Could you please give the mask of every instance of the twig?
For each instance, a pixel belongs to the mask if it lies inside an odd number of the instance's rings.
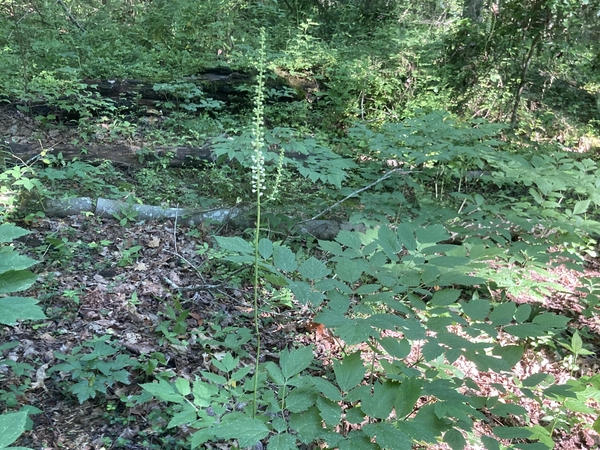
[[[70,21],[78,28],[80,29],[80,31],[84,32],[86,31],[78,22],[72,15],[65,4],[64,4],[62,0],[57,0],[56,3],[61,5]]]
[[[302,224],[316,219],[322,216],[336,207],[350,198],[364,191],[369,189],[375,185],[390,177],[394,173],[408,174],[414,172],[400,169],[399,167],[388,172],[381,177],[375,181],[364,187],[358,190],[353,192],[341,200],[332,205],[320,213],[310,219],[297,223],[296,225]]]

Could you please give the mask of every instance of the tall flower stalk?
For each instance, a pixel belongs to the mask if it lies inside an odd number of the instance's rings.
[[[254,300],[253,304],[254,314],[254,323],[256,339],[256,353],[253,400],[253,410],[252,417],[256,417],[259,370],[259,364],[261,349],[261,341],[258,310],[259,284],[259,244],[261,224],[261,200],[266,187],[263,147],[265,142],[264,137],[264,75],[266,63],[266,37],[265,28],[260,29],[260,42],[257,83],[254,99],[253,140],[252,167],[252,192],[256,194],[256,202],[257,208],[254,238]]]

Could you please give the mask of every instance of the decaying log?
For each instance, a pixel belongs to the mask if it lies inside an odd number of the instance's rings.
[[[188,168],[201,166],[207,162],[213,162],[217,159],[213,155],[211,143],[207,143],[200,147],[157,147],[148,149],[121,144],[111,146],[105,145],[83,145],[79,146],[69,145],[57,145],[43,149],[46,154],[57,156],[61,154],[66,161],[75,158],[90,162],[107,160],[117,165],[132,167],[139,167],[147,163],[164,158],[167,166],[175,168]],[[39,144],[28,144],[6,143],[5,148],[5,161],[9,162],[11,158],[22,161],[27,161],[39,155],[42,150]],[[290,151],[286,156],[295,160],[305,160],[308,156]]]
[[[57,199],[48,201],[45,208],[45,215],[52,217],[63,217],[85,213],[92,213],[100,217],[109,218],[114,218],[124,215],[132,215],[135,221],[146,221],[166,219],[177,219],[179,223],[192,226],[208,221],[220,223],[228,222],[233,225],[242,228],[247,228],[252,220],[251,213],[235,208],[223,208],[206,211],[199,211],[192,208],[175,208],[147,205],[132,204],[121,201],[99,198],[95,201],[88,197]],[[300,223],[296,230],[303,234],[312,236],[317,239],[324,240],[333,240],[341,230],[365,231],[366,227],[362,224],[354,224],[347,222],[340,222],[332,220],[311,220]]]
[[[57,156],[61,153],[65,160],[77,159],[93,162],[99,160],[107,160],[119,165],[138,167],[146,162],[155,161],[163,157],[167,159],[168,167],[193,167],[198,166],[205,162],[213,160],[210,143],[200,147],[159,147],[148,150],[133,146],[120,144],[111,146],[103,145],[86,145],[82,146],[64,145],[57,145],[44,149],[45,153]],[[32,159],[41,153],[40,144],[23,144],[9,143],[5,152],[5,160],[8,161],[10,157],[25,161]]]

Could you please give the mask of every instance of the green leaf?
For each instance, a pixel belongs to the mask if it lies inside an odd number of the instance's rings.
[[[224,416],[221,423],[213,425],[212,430],[217,438],[224,439],[237,439],[240,447],[251,447],[270,434],[269,430],[265,424],[259,420],[250,417],[243,413],[238,412],[234,412]]]
[[[279,353],[281,372],[286,380],[308,368],[314,359],[313,350],[313,346],[307,346],[289,351],[285,349]]]
[[[265,368],[267,372],[271,379],[276,385],[281,387],[285,385],[285,379],[281,370],[274,362],[270,361],[265,364]]]
[[[436,224],[424,227],[420,227],[416,229],[416,235],[417,241],[423,244],[432,244],[447,240],[450,236],[444,227],[440,224]]]
[[[417,244],[416,240],[414,236],[414,225],[407,223],[400,223],[397,228],[397,234],[401,244],[403,245],[406,250],[411,251],[415,251],[417,248]]]
[[[447,443],[451,448],[453,450],[463,450],[466,444],[466,441],[463,435],[457,430],[453,428],[447,431],[444,435],[443,441]]]
[[[461,293],[461,290],[455,289],[443,289],[435,292],[432,298],[429,303],[430,305],[435,306],[447,306],[455,302],[459,297]]]
[[[307,410],[315,404],[316,395],[313,391],[305,389],[293,389],[287,396],[285,400],[286,401],[285,405],[287,410],[293,413],[301,413]]]
[[[422,354],[426,362],[429,362],[433,360],[444,353],[444,347],[440,346],[439,342],[435,338],[431,337],[429,339],[422,348]]]
[[[197,413],[195,409],[192,405],[184,404],[182,410],[174,414],[173,415],[166,428],[171,428],[178,427],[182,425],[190,425],[196,422],[197,418]]]
[[[323,262],[313,257],[310,257],[300,266],[299,271],[301,275],[305,278],[309,280],[316,280],[321,279],[327,276],[331,273],[331,270],[327,268]]]
[[[14,326],[18,320],[39,320],[47,318],[39,306],[37,306],[38,300],[32,298],[18,297],[7,297],[3,298],[0,298],[0,324],[11,326]]]
[[[87,400],[91,398],[96,398],[96,389],[90,385],[89,380],[83,379],[70,387],[70,391],[77,396],[79,403],[82,404]]]
[[[482,436],[481,439],[482,443],[483,443],[486,450],[500,450],[500,446],[497,440],[488,436]]]
[[[292,272],[296,270],[298,266],[296,260],[294,253],[288,248],[280,246],[276,246],[274,249],[274,264],[276,268],[282,271],[287,272]]]
[[[502,303],[496,306],[490,314],[489,317],[490,320],[494,326],[506,325],[510,323],[513,319],[514,314],[516,310],[516,305],[511,302],[505,302],[507,303]]]
[[[571,348],[574,354],[579,354],[583,348],[583,343],[581,338],[578,332],[578,330],[575,330],[571,342]]]
[[[582,200],[577,202],[573,208],[573,215],[577,215],[585,213],[589,207],[590,203],[590,199],[585,199],[587,200]]]
[[[493,431],[496,436],[502,439],[513,439],[522,438],[526,439],[531,437],[532,433],[530,429],[523,427],[494,427]]]
[[[222,249],[243,254],[253,254],[254,250],[253,245],[243,239],[239,237],[230,237],[214,236],[217,243]]]
[[[405,358],[409,354],[411,350],[411,346],[409,342],[405,339],[401,339],[392,337],[384,337],[379,340],[380,344],[389,355],[397,359],[401,360]]]
[[[273,253],[273,243],[269,239],[263,238],[259,240],[258,249],[260,255],[265,260],[271,257]]]
[[[416,403],[421,396],[424,383],[424,379],[412,377],[406,377],[401,383],[396,397],[394,406],[396,413],[396,417],[400,419],[403,418],[412,412]]]
[[[517,416],[521,415],[525,415],[529,412],[526,409],[519,405],[507,403],[498,402],[494,407],[490,409],[491,413],[500,417],[506,417],[510,414]]]
[[[296,438],[288,433],[280,433],[282,434],[277,434],[271,437],[270,438],[267,446],[267,450],[297,450],[298,446],[296,444]]]
[[[361,408],[369,417],[383,420],[387,419],[390,415],[394,406],[394,402],[397,395],[399,384],[396,382],[387,380],[383,383],[377,381],[373,386],[373,395],[362,396]]]
[[[360,235],[359,233],[346,230],[341,230],[338,234],[335,239],[338,242],[343,245],[348,247],[349,249],[353,249],[357,250],[361,248],[362,244]]]
[[[343,392],[347,392],[361,383],[366,372],[359,352],[355,352],[355,353],[345,356],[342,361],[334,360],[334,372],[337,384]]]
[[[13,224],[2,224],[0,227],[0,243],[6,243],[23,236],[30,234],[30,231],[24,229]]]
[[[565,328],[566,324],[572,320],[567,317],[558,315],[551,313],[543,313],[534,317],[532,322],[540,325],[549,327],[562,329]]]
[[[327,399],[321,396],[317,397],[316,405],[320,412],[321,417],[327,426],[334,427],[340,424],[342,412],[341,406],[336,402]]]
[[[595,432],[600,434],[600,414],[595,420],[592,425],[592,427]]]
[[[166,402],[171,402],[181,404],[187,403],[181,394],[176,392],[174,386],[162,379],[159,379],[158,382],[142,384],[139,386],[141,387],[155,397]]]
[[[11,249],[12,250],[6,251],[0,251],[0,275],[9,271],[18,271],[26,269],[38,263],[38,261],[23,255],[21,255]]]
[[[336,273],[340,280],[350,283],[356,282],[362,274],[363,270],[360,266],[356,261],[350,259],[344,258],[339,261],[336,266]]]
[[[315,406],[306,411],[299,413],[291,413],[289,424],[292,429],[296,431],[298,438],[305,444],[313,443],[321,434],[324,431],[322,427],[322,420],[320,416],[319,411]]]
[[[27,289],[33,285],[37,278],[37,276],[28,270],[21,270],[17,271],[10,271],[0,274],[0,294],[4,294],[9,293],[22,291]]]
[[[528,339],[528,338],[545,336],[547,332],[547,328],[539,325],[528,323],[522,324],[505,326],[504,331],[514,336],[524,339]]]
[[[470,318],[474,320],[482,321],[486,319],[489,313],[490,309],[490,304],[489,300],[481,299],[474,299],[467,302],[461,302],[462,309],[465,314]]]
[[[514,315],[515,320],[519,323],[522,323],[528,320],[531,314],[532,308],[528,303],[525,303],[518,306],[516,311]]]
[[[177,378],[175,381],[175,387],[178,392],[184,397],[190,394],[191,390],[189,381],[183,378]]]
[[[328,399],[334,401],[342,401],[342,396],[340,390],[331,382],[325,379],[317,377],[310,377],[310,379],[313,383],[316,389]]]
[[[544,373],[538,373],[536,374],[531,375],[522,381],[522,385],[525,387],[532,387],[537,386],[548,378],[548,374]]]
[[[395,450],[411,450],[413,441],[410,436],[389,423],[383,422],[379,423],[363,425],[362,429],[370,438],[374,438],[380,448]]]
[[[0,449],[6,448],[11,444],[16,441],[19,436],[24,432],[27,418],[27,413],[24,411],[13,413],[8,413],[0,415]]]

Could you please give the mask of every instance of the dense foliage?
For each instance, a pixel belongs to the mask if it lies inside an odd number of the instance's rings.
[[[312,444],[341,449],[408,449],[445,444],[452,449],[554,449],[557,436],[575,428],[600,431],[600,375],[582,369],[581,359],[597,350],[598,278],[585,276],[584,269],[596,259],[600,222],[600,171],[596,153],[600,146],[600,3],[593,1],[558,0],[514,1],[291,0],[246,2],[238,0],[84,0],[0,0],[2,39],[0,58],[0,98],[34,122],[40,138],[62,134],[83,149],[96,143],[137,146],[141,167],[134,169],[67,159],[41,140],[41,154],[29,161],[6,159],[1,176],[0,295],[29,289],[37,277],[28,270],[36,261],[16,251],[23,230],[9,223],[17,220],[34,227],[44,219],[47,200],[81,195],[207,209],[219,205],[251,217],[236,234],[217,226],[196,253],[206,261],[200,269],[175,252],[205,282],[210,278],[222,290],[250,291],[251,323],[189,327],[189,309],[179,296],[160,306],[163,319],[152,326],[162,351],[134,356],[112,335],[95,336],[53,353],[54,363],[43,375],[79,403],[97,402],[117,416],[116,407],[104,399],[124,385],[137,390],[119,399],[123,414],[153,402],[162,402],[147,419],[160,435],[181,437],[167,448],[196,448],[223,441],[239,448],[293,449]],[[306,316],[318,339],[333,342],[326,353],[298,338],[294,348],[262,348],[262,322],[281,313]],[[12,427],[19,432],[0,442],[4,449],[31,425],[32,408],[19,408],[35,366],[0,358],[22,384],[0,389],[0,399],[11,412],[0,417],[0,428]],[[39,306],[52,310],[51,285],[42,303],[27,297],[0,297],[0,323],[8,327],[46,318]],[[42,264],[48,273],[77,253],[112,246],[112,241],[82,243],[57,232],[46,237]],[[151,159],[154,146],[210,146],[214,160],[196,168],[171,169],[168,157]],[[167,348],[182,353],[197,345],[211,369],[168,369]],[[151,86],[152,104],[137,90],[106,97],[97,84],[125,78]],[[566,369],[564,379],[530,368],[517,374],[514,368],[542,353]],[[305,226],[319,218],[353,224],[330,239],[312,237]],[[118,249],[116,268],[133,267],[144,249],[141,243],[125,239]],[[567,291],[555,278],[559,267],[582,271],[577,294]],[[556,310],[547,300],[561,292],[572,297],[572,309]],[[113,215],[125,229],[138,221],[133,207]],[[511,380],[520,395],[496,382],[483,386],[477,375]],[[229,81],[225,95],[204,75]],[[81,292],[75,289],[58,294],[79,304]],[[527,408],[533,403],[543,418],[532,424]],[[109,443],[117,448],[130,444],[120,437]],[[4,353],[19,343],[0,344]]]

